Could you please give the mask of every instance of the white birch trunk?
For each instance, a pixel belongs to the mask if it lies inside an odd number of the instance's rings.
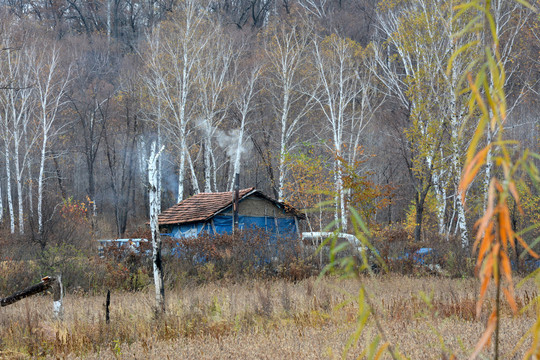
[[[16,179],[15,177],[17,193],[18,213],[18,226],[20,234],[24,234],[24,219],[23,196],[23,183],[22,174],[19,155],[19,142],[18,140],[19,136],[16,132],[14,144],[14,153],[15,171]]]
[[[34,208],[33,203],[33,187],[32,170],[32,166],[31,161],[26,161],[27,167],[27,181],[26,181],[28,185],[28,207],[30,215],[30,217],[32,217]],[[26,152],[29,152],[28,137],[27,130],[27,126],[28,122],[26,121],[25,120],[24,127],[24,134],[25,146]]]
[[[108,46],[110,45],[111,37],[111,1],[113,0],[106,0],[107,2],[107,42]]]
[[[13,234],[15,233],[15,222],[14,207],[11,190],[11,170],[9,144],[7,136],[6,135],[5,142],[5,150],[6,178],[6,189],[8,205],[10,224],[10,233]]]
[[[4,207],[2,194],[2,190],[1,181],[0,182],[0,224],[3,224],[4,218]],[[4,120],[0,114],[0,127],[1,125],[3,130],[3,122]],[[5,136],[4,140],[7,141],[7,134],[3,135]],[[8,167],[8,164],[5,164],[6,167]],[[2,131],[0,134],[1,134],[4,132]]]
[[[438,172],[439,171],[435,170],[433,176],[433,180],[434,184],[436,184],[434,188],[437,202],[437,212],[438,228],[439,234],[444,234],[446,229],[445,222],[445,217],[447,205],[447,198],[445,185],[441,183],[442,181],[442,176],[439,176]]]
[[[3,204],[2,189],[2,183],[0,180],[0,225],[3,224],[4,216],[4,208]]]
[[[452,159],[452,165],[454,168],[455,180],[454,178],[455,190],[455,195],[454,200],[457,213],[457,222],[456,229],[459,229],[462,248],[467,248],[469,245],[469,239],[468,235],[464,201],[466,194],[466,189],[464,194],[458,190],[462,175],[462,166],[459,160],[461,156],[461,148],[458,141],[459,137],[458,129],[460,128],[457,119],[457,113],[454,120],[455,124],[452,130],[452,136],[454,140]]]
[[[197,104],[189,99],[198,75],[193,69],[210,38],[204,35],[207,31],[204,11],[200,11],[199,2],[192,0],[184,1],[184,11],[176,17],[172,24],[172,29],[160,29],[160,25],[155,27],[149,39],[150,49],[146,58],[151,74],[142,78],[150,93],[157,101],[157,122],[162,126],[165,136],[170,136],[170,143],[174,145],[179,155],[177,203],[184,199],[186,172],[192,168],[186,138],[188,119],[194,117],[194,109]],[[193,187],[199,193],[197,181],[192,170]],[[167,112],[168,116],[160,116]]]
[[[210,130],[207,128],[206,130],[204,144],[204,192],[208,193],[212,192],[211,175],[212,171],[211,156],[210,154],[211,150],[211,139]],[[206,126],[209,126],[208,122]]]
[[[344,140],[344,129],[352,129],[362,116],[357,113],[353,104],[363,90],[359,84],[356,69],[359,64],[353,62],[352,49],[345,40],[333,37],[331,42],[325,44],[316,42],[313,53],[318,74],[318,85],[320,92],[315,95],[315,99],[324,115],[332,132],[332,145],[331,150],[335,152],[334,166],[336,218],[340,218],[341,229],[346,232],[348,227],[347,210],[347,195],[344,189],[341,159],[352,159],[344,153],[345,146],[354,144],[347,144]]]
[[[285,151],[286,151],[283,145],[280,149],[279,167],[278,188],[278,201],[282,202],[284,199],[284,190],[285,174],[286,170],[285,161]]]
[[[196,194],[201,192],[200,189],[197,177],[196,176],[195,169],[193,163],[193,162],[189,153],[187,153],[187,148],[186,151],[186,159],[190,169],[192,183],[194,190],[194,191]]]
[[[435,196],[437,204],[436,205],[437,207],[436,212],[437,216],[438,230],[439,234],[443,234],[445,230],[445,225],[446,201],[446,188],[443,182],[444,175],[444,171],[436,169],[433,172],[433,180]],[[444,156],[442,148],[440,151],[441,160]]]
[[[149,191],[150,213],[150,225],[152,236],[153,260],[153,271],[155,288],[156,312],[163,314],[165,311],[164,287],[163,278],[163,270],[161,252],[161,239],[159,231],[158,217],[160,206],[158,203],[160,188],[158,180],[158,159],[163,149],[163,146],[156,154],[156,143],[153,141],[150,157],[148,163]]]
[[[162,189],[163,187],[162,180],[162,176],[163,162],[158,158],[157,182],[159,184],[159,188]],[[161,124],[158,120],[157,133],[157,148],[160,149],[162,148],[161,131]],[[158,196],[159,212],[161,212],[162,195],[162,191],[159,191],[157,195]],[[159,110],[159,114],[161,114],[161,110]]]
[[[458,105],[459,98],[457,98],[459,79],[458,68],[462,69],[464,66],[459,67],[459,60],[457,60],[452,68],[450,81],[451,99],[450,105],[451,115],[451,134],[453,143],[452,152],[452,165],[454,169],[453,173],[455,174],[454,184],[455,188],[454,207],[457,214],[457,220],[456,229],[459,229],[462,248],[467,248],[469,245],[469,241],[464,203],[466,195],[466,189],[463,195],[459,190],[459,185],[462,175],[462,163],[460,162],[464,145],[462,145],[459,129],[462,127],[462,122],[461,109]],[[452,42],[451,50],[454,51],[456,45]],[[452,39],[450,35],[450,42]]]
[[[41,151],[40,167],[39,171],[38,184],[38,202],[37,206],[38,224],[38,230],[39,234],[43,234],[43,214],[42,210],[43,196],[43,185],[44,169],[46,157],[47,135],[48,133],[44,132],[43,137]]]
[[[281,110],[282,114],[281,119],[281,129],[280,146],[279,167],[278,190],[278,201],[283,201],[284,195],[284,185],[286,168],[285,163],[286,148],[288,139],[287,138],[287,127],[289,106],[289,89],[284,83],[283,105]]]
[[[17,193],[19,233],[24,235],[24,193],[23,189],[24,183],[24,171],[30,154],[30,150],[36,138],[33,137],[26,149],[22,149],[24,139],[27,125],[29,121],[29,110],[31,106],[30,102],[32,99],[33,85],[34,79],[31,78],[31,71],[23,65],[29,65],[32,60],[32,51],[26,52],[21,51],[16,52],[12,52],[14,57],[8,56],[7,65],[12,77],[18,81],[22,89],[17,91],[11,90],[7,90],[7,100],[5,106],[10,109],[5,113],[11,120],[11,133],[9,133],[9,127],[6,123],[6,130],[13,139],[13,159],[15,167],[15,178]]]
[[[469,241],[466,221],[465,210],[464,205],[462,199],[462,194],[456,189],[457,198],[456,196],[457,217],[457,227],[460,232],[461,244],[463,248],[467,248],[469,245]]]
[[[348,229],[348,222],[347,213],[346,206],[347,208],[346,199],[346,195],[343,186],[343,176],[340,164],[338,162],[337,165],[336,189],[338,199],[337,201],[339,205],[342,231],[346,233]]]
[[[460,161],[461,151],[458,140],[459,136],[458,131],[459,127],[456,123],[452,131],[452,135],[454,140],[452,159],[452,165],[454,168],[454,180],[455,194],[454,198],[457,217],[456,231],[460,233],[461,244],[463,248],[467,248],[469,245],[469,240],[464,203],[464,200],[466,196],[466,189],[464,194],[459,190],[459,186],[462,175],[462,166]]]

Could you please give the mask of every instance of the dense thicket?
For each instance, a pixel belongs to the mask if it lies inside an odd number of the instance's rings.
[[[473,120],[467,119],[467,95],[459,92],[469,59],[479,49],[472,47],[458,56],[451,72],[447,72],[448,59],[466,38],[453,39],[460,26],[452,21],[456,0],[391,0],[378,3],[366,0],[5,0],[0,1],[0,216],[2,230],[0,254],[4,257],[28,251],[27,243],[42,253],[60,245],[81,248],[92,239],[129,235],[145,225],[148,217],[148,159],[153,141],[165,147],[159,163],[162,207],[167,207],[197,192],[230,191],[235,172],[239,172],[242,187],[254,187],[305,210],[324,200],[333,203],[328,211],[310,211],[306,226],[317,231],[334,219],[348,232],[349,206],[355,207],[380,234],[392,233],[394,227],[403,227],[414,243],[445,239],[469,248],[473,224],[485,205],[486,188],[492,167],[488,165],[466,194],[467,206],[462,203],[458,187]],[[507,135],[520,141],[514,148],[539,148],[538,100],[538,19],[528,10],[505,0],[494,0],[492,9],[501,44],[502,61],[507,70],[506,88],[510,99]],[[522,191],[524,214],[515,210],[513,218],[518,229],[539,221],[540,194]],[[490,129],[483,140],[490,143],[498,129]],[[489,38],[484,38],[476,46],[491,46]]]

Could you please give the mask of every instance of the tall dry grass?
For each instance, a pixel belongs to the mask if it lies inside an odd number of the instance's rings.
[[[23,358],[147,359],[186,358],[217,359],[226,358],[287,359],[299,358],[312,359],[340,358],[344,347],[356,328],[358,306],[353,302],[341,306],[350,294],[358,294],[360,281],[373,296],[375,309],[391,343],[412,359],[431,359],[444,357],[445,351],[462,358],[470,354],[486,320],[475,316],[477,282],[472,279],[414,278],[393,275],[340,281],[332,277],[306,279],[295,283],[284,280],[258,280],[242,283],[215,282],[200,286],[191,286],[169,291],[167,298],[167,314],[158,322],[153,316],[153,291],[113,293],[111,297],[111,323],[105,324],[104,306],[105,296],[66,295],[64,321],[57,321],[52,316],[52,300],[50,296],[33,297],[0,309],[0,358],[12,359]],[[510,309],[503,308],[502,352],[510,355],[519,339],[535,321],[534,310],[528,310],[517,318],[512,317]],[[361,338],[349,351],[347,358],[356,358],[378,333],[372,320],[364,330]],[[533,284],[520,288],[516,295],[519,306],[526,306],[536,295]],[[513,354],[522,358],[527,343]],[[488,294],[487,307],[495,294]],[[418,290],[427,295],[424,300]]]

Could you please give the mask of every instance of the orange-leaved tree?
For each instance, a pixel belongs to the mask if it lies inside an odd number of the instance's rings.
[[[519,243],[527,253],[536,258],[539,257],[514,229],[511,222],[510,198],[521,209],[517,184],[518,173],[527,173],[534,184],[538,185],[540,178],[534,162],[538,160],[539,156],[526,151],[516,160],[511,148],[515,141],[508,140],[504,137],[503,126],[507,117],[507,104],[505,90],[506,73],[499,46],[499,38],[490,0],[468,0],[456,6],[456,19],[472,18],[461,32],[457,33],[456,38],[472,32],[480,34],[475,40],[468,42],[454,53],[448,64],[448,73],[452,68],[453,63],[467,49],[483,41],[484,52],[472,61],[464,78],[465,88],[464,92],[469,92],[469,119],[478,121],[469,147],[460,186],[462,196],[470,186],[483,167],[493,165],[495,170],[489,181],[487,206],[484,213],[476,223],[476,238],[474,249],[478,251],[476,270],[481,281],[480,296],[477,305],[477,314],[481,311],[490,284],[494,283],[496,291],[496,299],[484,332],[479,340],[471,358],[476,358],[494,335],[494,358],[499,359],[499,340],[501,291],[514,312],[518,311],[514,296],[510,252]],[[538,331],[533,331],[533,346],[527,355],[539,354],[538,341]],[[536,10],[523,0],[513,0],[533,11]],[[487,135],[496,134],[496,138]],[[536,330],[540,329],[537,322]]]

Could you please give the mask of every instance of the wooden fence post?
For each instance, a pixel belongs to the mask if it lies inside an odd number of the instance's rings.
[[[107,293],[106,297],[105,310],[105,314],[106,324],[109,324],[110,322],[109,308],[110,304],[110,290],[108,290]]]

